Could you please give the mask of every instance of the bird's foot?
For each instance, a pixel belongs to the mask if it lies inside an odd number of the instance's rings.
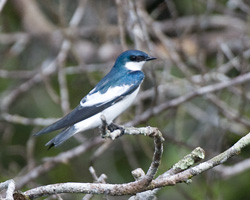
[[[105,134],[106,139],[107,137],[112,139],[113,140],[121,136],[125,133],[125,129],[121,126],[117,125],[113,123],[112,123],[108,125],[107,127],[106,136]]]
[[[104,115],[101,116],[102,124],[99,129],[101,133],[101,136],[104,138],[111,138],[113,140],[123,135],[125,131],[125,129],[121,126],[117,125],[113,123],[110,123],[108,126],[106,119]]]
[[[118,137],[122,136],[124,134],[125,130],[123,127],[113,123],[114,122],[110,123],[107,127],[107,128],[110,132],[114,132],[116,130],[120,130],[120,135]]]

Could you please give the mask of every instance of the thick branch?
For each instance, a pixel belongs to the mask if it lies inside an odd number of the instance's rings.
[[[11,179],[12,180],[8,180],[2,183],[0,183],[0,191],[4,190],[2,189],[7,189],[6,192],[6,200],[13,200],[13,195],[15,188],[15,182]]]
[[[29,190],[24,193],[26,195],[31,199],[38,198],[38,197],[51,195],[57,193],[57,194],[62,193],[82,193],[101,194],[116,195],[114,196],[123,195],[132,195],[136,193],[154,189],[170,185],[174,185],[188,180],[197,175],[205,171],[223,163],[233,156],[239,154],[241,150],[245,147],[250,144],[250,133],[243,137],[229,149],[213,158],[194,167],[188,169],[179,173],[175,174],[165,177],[166,176],[161,176],[151,182],[149,186],[143,187],[141,180],[136,181],[124,184],[111,184],[89,183],[63,183],[43,186]]]

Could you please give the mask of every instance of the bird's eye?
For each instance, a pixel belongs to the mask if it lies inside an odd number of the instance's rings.
[[[132,61],[136,61],[136,56],[132,55],[130,57],[131,62]]]

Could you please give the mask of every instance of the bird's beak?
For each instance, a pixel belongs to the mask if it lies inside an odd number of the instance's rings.
[[[150,57],[146,58],[146,61],[149,61],[157,59],[156,57],[152,57],[148,56]]]

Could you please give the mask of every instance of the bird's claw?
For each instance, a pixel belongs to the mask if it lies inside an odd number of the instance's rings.
[[[113,123],[112,123],[108,125],[107,128],[111,133],[115,131],[116,130],[120,130],[120,134],[115,138],[122,136],[125,132],[125,129],[121,126],[117,125]]]
[[[113,140],[123,135],[125,131],[125,129],[121,126],[117,125],[113,123],[111,123],[108,125],[104,115],[101,116],[102,124],[99,129],[101,133],[102,138],[111,138]]]

